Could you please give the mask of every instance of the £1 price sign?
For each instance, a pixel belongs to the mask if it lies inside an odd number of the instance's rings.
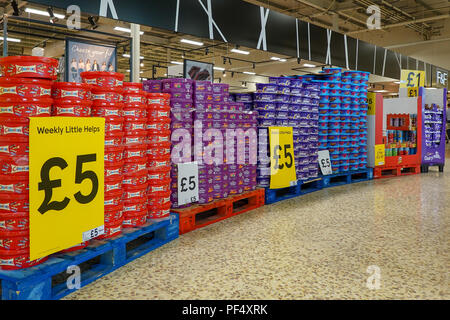
[[[30,249],[30,260],[38,259],[82,243],[98,236],[104,233],[104,158],[105,120],[100,118],[49,117],[51,118],[31,118],[30,123]]]
[[[270,189],[277,189],[293,186],[297,184],[297,179],[294,154],[293,141],[293,127],[270,127],[269,130],[270,147],[271,167]]]
[[[400,88],[424,87],[425,83],[425,71],[411,70],[402,70],[401,73],[401,77]]]
[[[197,162],[193,162],[189,163],[182,163],[178,164],[178,205],[183,205],[198,202],[199,197],[198,178],[198,166]]]

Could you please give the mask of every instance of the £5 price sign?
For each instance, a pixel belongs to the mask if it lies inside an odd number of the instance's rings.
[[[297,179],[294,154],[293,141],[293,127],[270,127],[269,130],[270,147],[271,169],[270,189],[277,189],[293,186],[297,184]]]
[[[104,156],[105,122],[104,118],[92,118],[53,117],[49,118],[31,118],[30,124],[30,260],[41,258],[79,244],[104,233]]]
[[[178,205],[183,205],[198,202],[199,197],[198,178],[198,166],[197,162],[193,162],[189,163],[182,163],[178,164]]]

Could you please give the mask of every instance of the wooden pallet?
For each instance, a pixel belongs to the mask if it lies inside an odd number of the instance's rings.
[[[179,209],[172,209],[173,212],[179,215],[180,225],[179,229],[180,235],[212,224],[242,213],[255,209],[264,205],[264,189],[258,189],[253,191],[247,192],[240,195],[232,196],[226,199],[219,200],[203,205],[195,205],[187,208]]]
[[[80,287],[83,287],[157,248],[179,237],[179,224],[177,215],[172,215],[168,218],[155,220],[149,222],[143,226],[124,230],[122,234],[112,239],[104,240],[92,240],[90,245],[86,248],[75,252],[67,253],[61,253],[53,255],[43,264],[28,269],[9,271],[0,271],[0,294],[1,300],[57,300],[77,290],[67,285],[67,281],[73,273],[69,268],[75,266],[79,268],[81,272]]]
[[[420,165],[415,165],[417,166],[408,166],[400,167],[402,166],[392,167],[376,167],[374,170],[374,179],[389,178],[403,176],[411,175],[420,174]]]
[[[322,182],[322,178],[316,178],[306,181],[300,182],[295,186],[284,188],[278,189],[274,189],[266,188],[265,193],[265,201],[266,205],[276,203],[281,201],[286,200],[303,195],[323,189]]]
[[[323,188],[335,187],[338,186],[366,181],[373,180],[373,168],[367,168],[361,170],[353,171],[325,176],[324,175],[322,180],[323,184]]]

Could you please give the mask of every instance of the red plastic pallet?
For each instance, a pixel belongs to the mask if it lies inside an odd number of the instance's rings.
[[[415,165],[417,166],[407,166],[385,167],[378,167],[374,169],[374,179],[389,178],[409,175],[420,174],[420,165]]]
[[[172,212],[177,213],[180,218],[180,234],[184,234],[191,231],[202,228],[209,225],[260,207],[264,205],[264,189],[257,189],[257,190],[244,193],[240,195],[232,196],[222,200],[218,200],[208,204],[202,205],[195,205],[191,207],[182,209],[172,209]]]

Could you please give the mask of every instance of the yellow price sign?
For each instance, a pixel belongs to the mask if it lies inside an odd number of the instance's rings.
[[[385,165],[385,145],[383,144],[381,145],[375,145],[375,166],[381,166]]]
[[[276,189],[289,187],[297,184],[297,179],[294,154],[293,141],[293,127],[270,127],[269,130],[270,150],[271,162],[271,174],[270,189]]]
[[[368,115],[372,115],[372,116],[376,114],[376,94],[372,92],[369,92],[368,95]]]
[[[82,243],[98,236],[104,233],[104,160],[105,120],[101,118],[93,118],[52,117],[48,118],[30,118],[30,174],[29,178],[30,186],[30,260],[38,259]]]
[[[425,71],[411,70],[402,70],[401,73],[401,77],[400,88],[424,87],[425,85]]]
[[[419,93],[419,88],[417,87],[411,87],[413,88],[408,88],[408,97],[418,97]]]

